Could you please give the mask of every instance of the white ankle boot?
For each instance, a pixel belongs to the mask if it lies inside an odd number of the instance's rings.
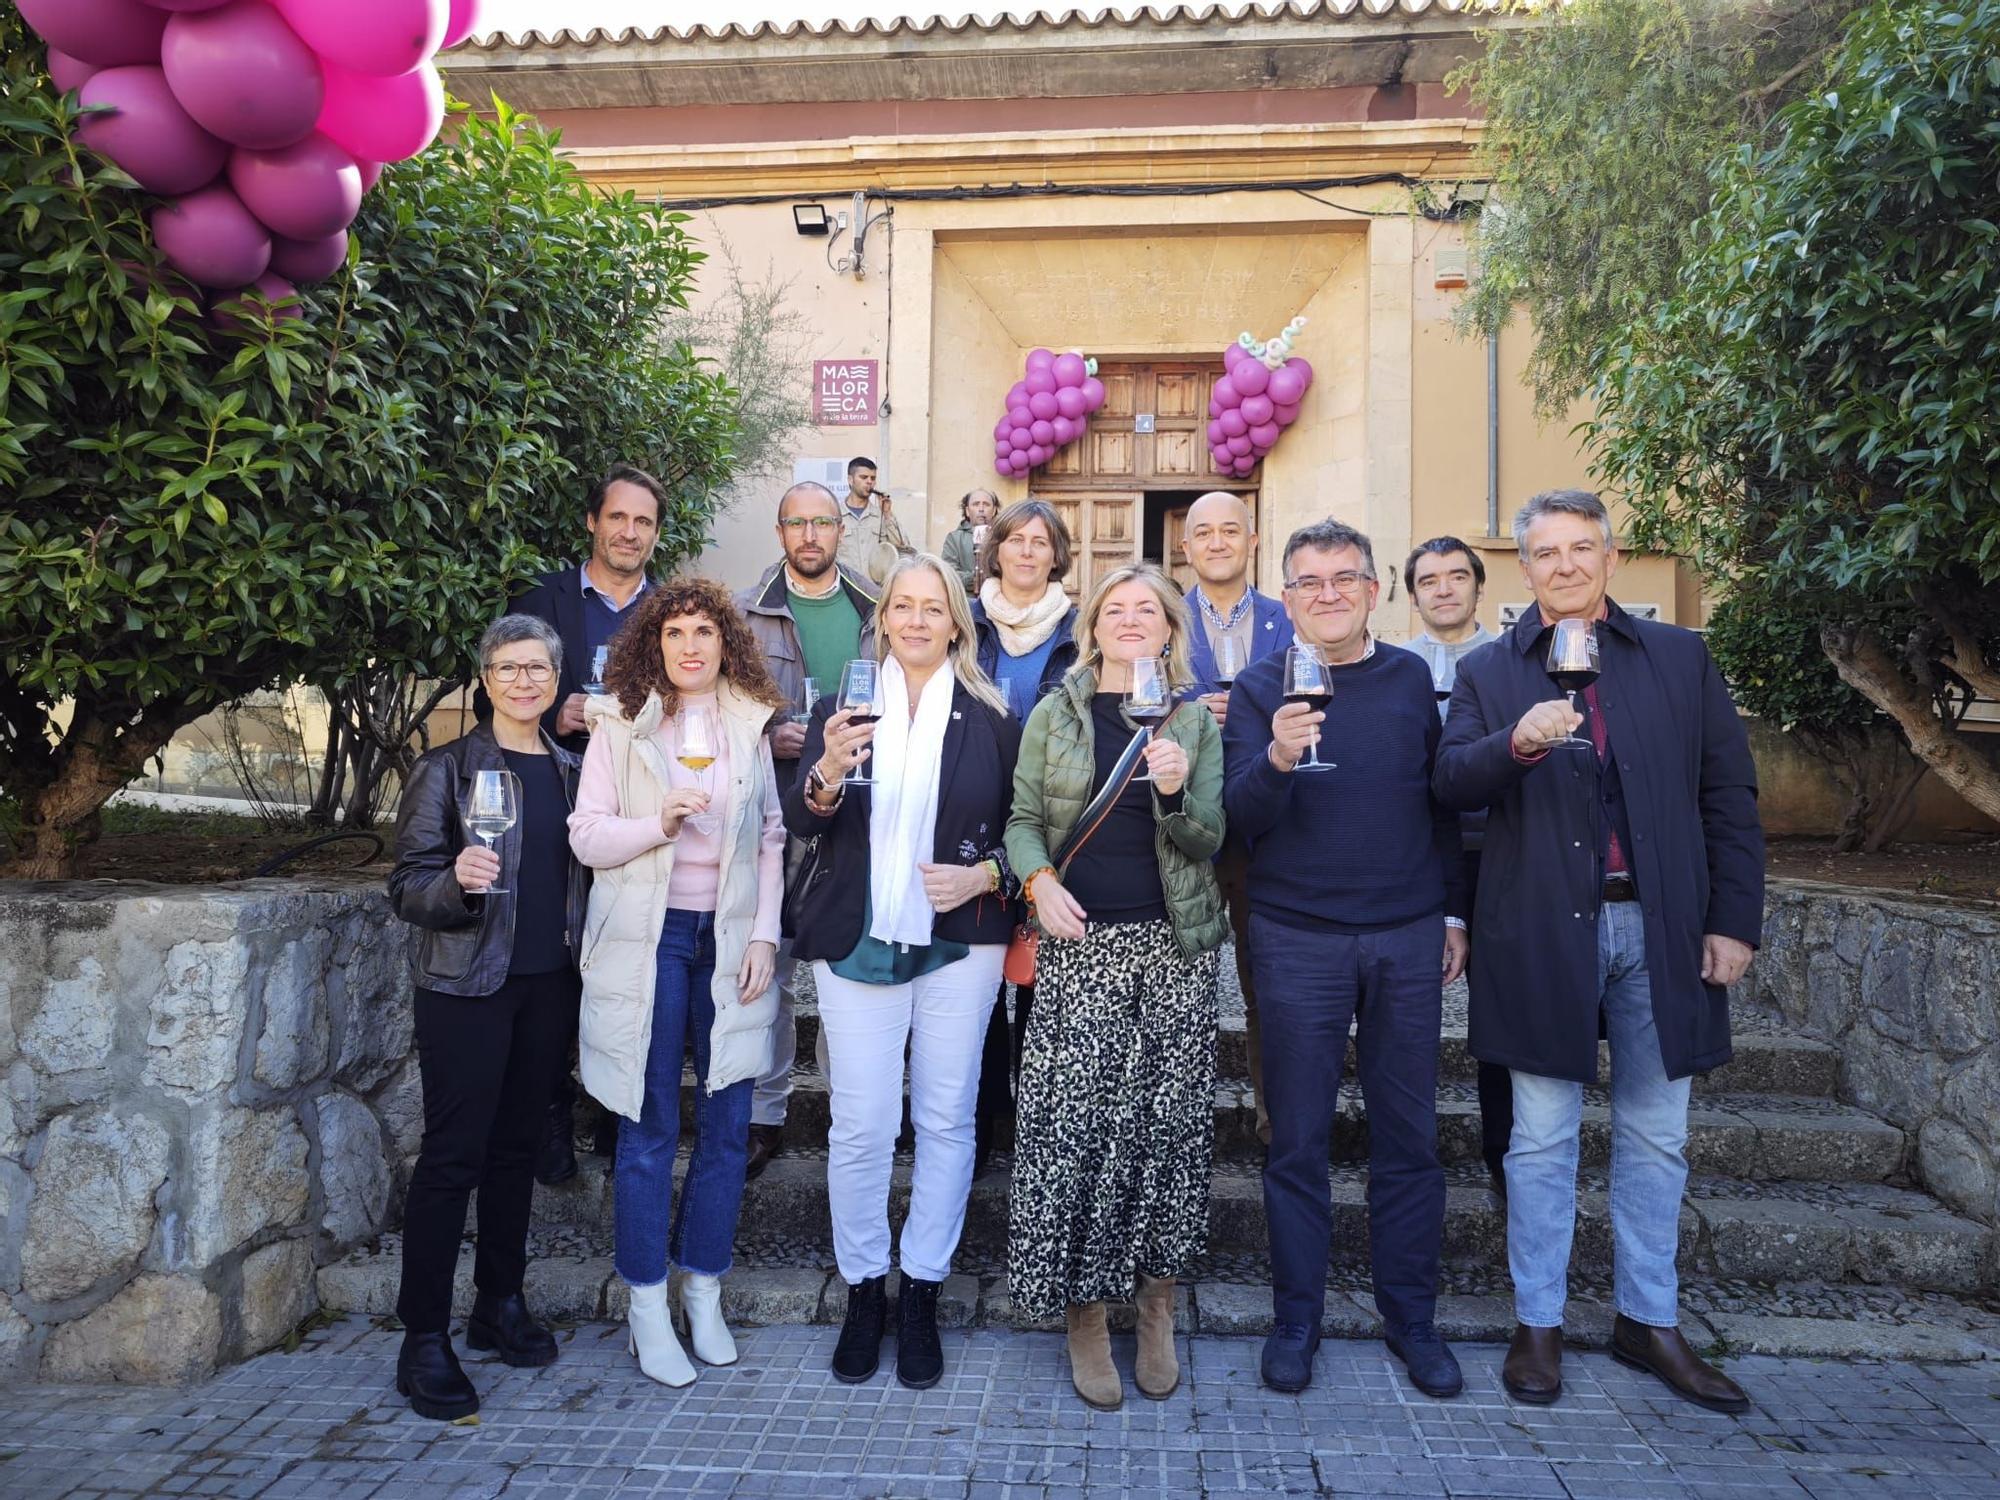
[[[722,1317],[720,1278],[687,1272],[682,1279],[682,1306],[687,1318],[690,1338],[695,1354],[706,1364],[718,1366],[732,1365],[738,1360],[738,1349]]]
[[[671,1387],[683,1387],[694,1382],[697,1372],[682,1349],[672,1327],[665,1283],[648,1287],[632,1287],[630,1293],[628,1348],[637,1355],[642,1371],[650,1378]]]

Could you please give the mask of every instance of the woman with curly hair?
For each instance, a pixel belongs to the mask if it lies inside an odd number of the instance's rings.
[[[648,592],[614,642],[606,673],[607,696],[589,700],[590,738],[569,833],[575,856],[596,871],[581,940],[580,1074],[586,1091],[627,1122],[620,1128],[614,1173],[615,1267],[630,1289],[630,1346],[647,1376],[675,1387],[693,1382],[696,1373],[674,1334],[668,1306],[669,1262],[682,1270],[682,1299],[694,1352],[709,1365],[731,1365],[738,1355],[719,1308],[744,1186],[752,1083],[769,1065],[777,1003],[773,964],[779,935],[784,833],[766,725],[786,704],[728,591],[709,579],[670,580]],[[683,1057],[691,1048],[698,1087],[695,1145],[677,1206],[672,1201]]]

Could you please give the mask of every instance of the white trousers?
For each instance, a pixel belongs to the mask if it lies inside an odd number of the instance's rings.
[[[975,1108],[985,1034],[998,989],[1005,945],[974,945],[967,957],[903,985],[863,985],[835,976],[824,961],[813,964],[822,1032],[826,1040],[830,1104],[828,1181],[836,1260],[842,1279],[852,1286],[891,1269],[888,1205],[894,1147],[901,1128],[905,1044],[909,1051],[909,1096],[917,1140],[910,1207],[899,1241],[902,1273],[931,1282],[946,1279],[962,1232],[973,1169]]]

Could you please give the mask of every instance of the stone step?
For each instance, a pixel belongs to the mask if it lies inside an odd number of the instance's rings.
[[[1729,1064],[1694,1079],[1694,1094],[1769,1093],[1798,1097],[1831,1098],[1841,1073],[1839,1050],[1824,1042],[1777,1031],[1741,1031],[1734,1038],[1734,1058]],[[1469,1080],[1476,1076],[1477,1061],[1470,1054],[1462,1004],[1448,1008],[1440,1039],[1439,1077],[1446,1080]],[[1225,1008],[1218,1025],[1217,1076],[1224,1080],[1248,1080],[1248,1043],[1240,1003],[1234,1013]],[[802,997],[795,1014],[799,1060],[813,1060],[819,1033],[819,1017],[811,999]],[[1599,1043],[1599,1077],[1609,1080],[1610,1062],[1608,1044]],[[1355,1074],[1354,1044],[1350,1040],[1341,1076],[1351,1079]]]
[[[1691,1278],[1682,1285],[1683,1325],[1691,1342],[1713,1358],[1752,1354],[1808,1357],[1966,1362],[2000,1358],[2000,1311],[1940,1294],[1902,1293],[1800,1282],[1747,1291],[1738,1284]],[[627,1295],[607,1256],[532,1246],[525,1293],[535,1312],[557,1324],[562,1340],[621,1338]],[[741,1260],[724,1282],[725,1315],[740,1326],[839,1324],[844,1308],[844,1286],[824,1263],[764,1264]],[[1179,1288],[1176,1326],[1192,1335],[1255,1335],[1270,1327],[1270,1290],[1255,1280],[1200,1276]],[[319,1302],[333,1312],[393,1318],[400,1267],[400,1238],[393,1234],[318,1272]],[[1447,1337],[1466,1342],[1503,1342],[1513,1331],[1512,1308],[1501,1275],[1441,1294],[1437,1322]],[[951,1328],[1040,1326],[1016,1318],[1002,1273],[967,1271],[948,1279],[939,1303],[940,1322]],[[1330,1279],[1323,1330],[1334,1337],[1379,1337],[1379,1322],[1364,1278],[1350,1275]],[[1565,1337],[1580,1347],[1600,1346],[1607,1340],[1612,1316],[1608,1288],[1583,1282],[1573,1286]],[[460,1256],[453,1311],[462,1318],[472,1305],[472,1246]],[[1114,1329],[1130,1330],[1130,1308],[1112,1308]]]
[[[1976,1292],[1988,1284],[1996,1254],[1995,1231],[1951,1213],[1922,1193],[1871,1183],[1759,1182],[1699,1175],[1691,1179],[1680,1222],[1680,1264],[1691,1274],[1758,1283],[1798,1280],[1887,1283],[1926,1290]],[[815,1254],[831,1262],[831,1228],[824,1155],[787,1151],[746,1187],[739,1234],[741,1253]],[[1447,1265],[1505,1266],[1506,1207],[1477,1168],[1448,1170],[1443,1256]],[[1260,1266],[1269,1250],[1261,1180],[1255,1172],[1224,1168],[1211,1177],[1209,1260],[1234,1272]],[[536,1189],[536,1220],[579,1230],[582,1248],[608,1250],[614,1214],[609,1175],[588,1167],[561,1187]],[[972,1187],[960,1252],[967,1263],[1002,1265],[1007,1255],[1009,1164],[998,1160]],[[1366,1168],[1342,1164],[1331,1171],[1334,1259],[1345,1266],[1367,1263]],[[1610,1265],[1612,1242],[1604,1174],[1582,1173],[1574,1254],[1579,1264]],[[891,1191],[892,1222],[907,1212],[911,1162],[905,1154],[894,1163]]]
[[[1788,1178],[1815,1181],[1883,1181],[1897,1176],[1904,1167],[1906,1142],[1902,1131],[1862,1111],[1822,1098],[1752,1094],[1699,1095],[1690,1107],[1688,1155],[1691,1169],[1698,1174],[1746,1178]],[[1438,1085],[1437,1114],[1440,1156],[1449,1166],[1481,1162],[1480,1109],[1473,1083],[1447,1080]],[[1254,1107],[1248,1083],[1222,1079],[1215,1088],[1213,1115],[1217,1160],[1261,1163],[1262,1145],[1256,1136]],[[788,1142],[823,1147],[828,1123],[828,1088],[817,1068],[803,1061],[794,1074],[787,1124]],[[1358,1085],[1343,1084],[1331,1139],[1331,1159],[1344,1163],[1367,1159],[1368,1121]],[[1586,1089],[1581,1136],[1581,1162],[1586,1168],[1606,1165],[1610,1149],[1610,1117],[1606,1090]],[[691,1129],[696,1088],[691,1071],[683,1078],[683,1130]],[[1012,1145],[1012,1120],[999,1121],[994,1144],[1002,1150]]]

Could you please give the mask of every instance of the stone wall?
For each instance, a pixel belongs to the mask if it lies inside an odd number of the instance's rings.
[[[275,1344],[316,1309],[315,1270],[380,1232],[396,1206],[422,1131],[404,937],[378,884],[265,880],[209,888],[110,883],[0,884],[0,1378],[185,1380]]]
[[[1782,1020],[1788,1029],[1835,1044],[1841,1052],[1839,1094],[1905,1130],[1912,1144],[1911,1170],[1931,1193],[1978,1222],[2000,1226],[2000,912],[1805,882],[1773,882],[1769,893],[1763,946],[1737,993],[1738,1003]]]

